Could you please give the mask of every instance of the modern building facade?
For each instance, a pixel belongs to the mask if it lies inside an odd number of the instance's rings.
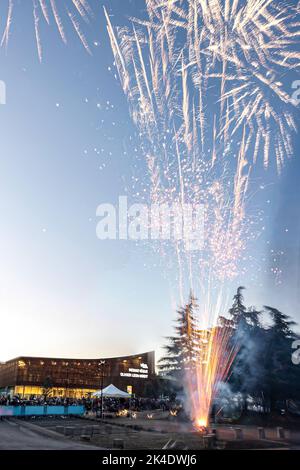
[[[152,351],[135,355],[120,357],[97,359],[69,359],[63,358],[19,357],[0,364],[0,393],[7,393],[11,395],[19,395],[28,397],[33,395],[37,396],[44,394],[46,388],[49,395],[67,397],[87,397],[95,391],[112,383],[118,388],[138,396],[143,396],[146,384],[155,377],[155,355]]]

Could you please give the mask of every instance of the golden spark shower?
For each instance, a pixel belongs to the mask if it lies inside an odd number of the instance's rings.
[[[300,61],[299,44],[299,7],[293,3],[265,0],[145,0],[146,14],[144,18],[131,18],[127,26],[113,25],[109,13],[105,10],[108,32],[119,79],[128,101],[131,116],[138,129],[142,151],[148,170],[146,184],[151,204],[192,205],[202,204],[204,208],[204,240],[202,249],[191,249],[188,239],[175,240],[170,243],[162,241],[157,248],[167,271],[176,264],[178,297],[182,305],[189,289],[195,293],[199,301],[199,356],[196,362],[196,373],[192,374],[187,369],[187,386],[193,421],[200,426],[207,426],[211,407],[218,390],[218,384],[228,378],[236,350],[230,341],[230,328],[217,324],[224,313],[227,300],[227,283],[244,272],[249,246],[259,235],[259,222],[264,214],[259,210],[253,212],[248,209],[248,201],[255,190],[251,177],[254,165],[260,165],[266,170],[273,167],[280,173],[287,158],[292,155],[292,137],[296,127],[294,117],[295,109],[284,79],[288,71],[299,70]]]

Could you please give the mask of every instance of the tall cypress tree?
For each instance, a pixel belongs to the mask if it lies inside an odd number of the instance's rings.
[[[188,303],[177,311],[178,317],[177,315],[176,323],[174,328],[175,332],[174,336],[167,337],[168,343],[164,347],[166,354],[159,361],[159,366],[160,370],[168,375],[179,379],[182,377],[185,370],[194,368],[199,354],[199,332],[196,325],[195,315],[195,311],[197,308],[196,300],[191,292],[190,294]]]
[[[237,291],[233,298],[233,304],[229,311],[232,323],[235,328],[242,328],[247,326],[250,327],[257,327],[260,325],[259,318],[261,312],[256,310],[254,307],[247,308],[244,304],[243,289],[244,291],[246,287],[240,286]]]
[[[229,313],[232,321],[235,326],[237,326],[240,322],[245,321],[246,317],[247,308],[244,304],[244,299],[242,291],[246,288],[242,286],[241,286],[239,287],[238,287],[237,291],[233,298],[233,304],[231,308],[229,309]]]

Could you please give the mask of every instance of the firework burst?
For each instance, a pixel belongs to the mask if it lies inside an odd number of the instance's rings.
[[[220,122],[218,98],[212,97],[216,102],[212,112],[207,112],[211,94],[205,98],[204,85],[208,78],[205,74],[201,84],[185,56],[190,48],[183,41],[183,47],[179,47],[183,39],[176,42],[176,28],[165,21],[159,29],[157,22],[157,11],[153,9],[152,3],[148,1],[149,13],[149,22],[130,28],[120,28],[115,32],[106,13],[108,31],[120,80],[129,102],[132,117],[142,136],[143,148],[150,175],[150,201],[155,204],[178,204],[182,206],[186,203],[204,205],[206,222],[205,250],[206,256],[192,254],[186,250],[186,244],[178,242],[175,248],[176,257],[181,271],[188,265],[189,285],[192,281],[194,261],[203,270],[211,271],[220,280],[235,277],[237,270],[237,262],[245,247],[245,240],[251,234],[246,234],[246,218],[244,206],[251,166],[248,162],[249,139],[245,125],[238,146],[234,148],[227,135],[229,129],[225,129],[220,133]],[[205,279],[209,277],[207,273],[200,278]],[[180,273],[179,278],[184,279],[184,273]],[[210,119],[213,125],[207,125]]]
[[[128,100],[131,115],[138,128],[142,143],[141,147],[149,170],[148,188],[152,204],[203,204],[205,216],[204,248],[200,251],[189,251],[187,240],[175,240],[170,250],[163,245],[162,254],[177,262],[180,300],[183,304],[187,287],[200,294],[202,328],[207,336],[201,339],[202,355],[197,364],[197,373],[187,379],[193,419],[206,425],[219,382],[227,378],[235,353],[229,346],[230,328],[211,327],[223,313],[226,302],[226,284],[243,271],[243,265],[249,241],[257,236],[255,217],[247,211],[247,198],[251,193],[250,184],[251,170],[261,157],[264,167],[268,168],[273,154],[279,173],[285,161],[292,153],[291,132],[296,129],[293,114],[293,104],[283,85],[283,77],[290,70],[299,69],[300,57],[297,47],[299,36],[298,10],[295,6],[267,0],[251,0],[244,2],[237,0],[146,0],[147,18],[142,20],[134,18],[130,27],[114,28],[106,11],[107,28],[119,78]]]
[[[83,32],[80,24],[81,20],[88,22],[93,14],[91,9],[87,0],[65,0],[62,2],[57,2],[57,0],[32,0],[31,4],[33,13],[33,19],[36,42],[39,60],[42,61],[42,46],[40,30],[40,25],[42,21],[49,25],[53,22],[56,26],[62,40],[66,43],[67,41],[64,27],[62,10],[67,15],[80,40],[87,52],[91,53],[87,40]],[[2,36],[1,45],[7,47],[11,31],[14,16],[14,12],[16,8],[14,0],[8,0],[8,7],[5,28]]]
[[[274,154],[279,173],[286,158],[292,155],[291,131],[295,131],[294,106],[289,93],[284,89],[284,79],[289,70],[299,71],[300,62],[299,41],[299,5],[266,0],[250,0],[246,2],[239,0],[214,0],[166,1],[152,0],[147,2],[149,11],[149,22],[141,22],[159,34],[168,52],[166,60],[171,59],[170,54],[176,59],[176,44],[179,36],[185,36],[185,47],[181,49],[180,54],[185,56],[185,65],[194,84],[195,92],[199,93],[198,108],[198,120],[202,122],[201,131],[204,132],[204,120],[201,114],[203,107],[202,97],[207,93],[209,86],[216,86],[220,107],[218,113],[218,134],[225,139],[235,134],[245,126],[249,137],[249,143],[253,141],[252,160],[254,164],[262,148],[263,162],[265,167],[269,166],[270,155]],[[163,27],[158,29],[159,23]],[[186,127],[189,121],[185,120]],[[188,131],[186,137],[188,143]]]

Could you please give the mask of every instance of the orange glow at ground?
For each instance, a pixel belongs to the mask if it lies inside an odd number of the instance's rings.
[[[207,423],[208,424],[206,419],[202,418],[198,418],[195,423],[197,428],[203,428],[207,427]]]

